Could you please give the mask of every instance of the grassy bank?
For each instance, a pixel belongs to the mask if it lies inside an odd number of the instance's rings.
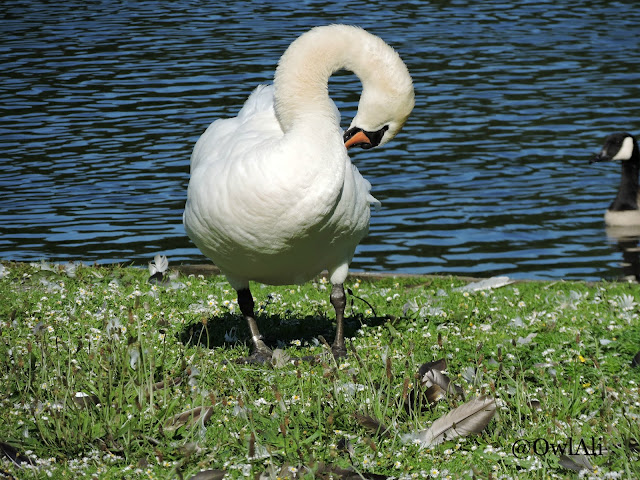
[[[523,282],[480,291],[460,289],[468,282],[453,277],[349,278],[346,332],[351,346],[348,357],[337,362],[321,355],[326,350],[319,335],[332,342],[334,325],[326,280],[293,287],[252,286],[261,331],[278,353],[273,365],[247,366],[234,361],[248,354],[248,335],[232,290],[222,277],[178,274],[150,284],[148,270],[121,267],[32,265],[5,263],[0,268],[0,412],[1,470],[7,478],[194,478],[214,478],[275,477],[368,478],[561,478],[584,475],[600,478],[640,478],[639,454],[640,368],[631,365],[640,347],[639,286],[625,283]],[[479,432],[427,444],[424,431],[438,419],[480,397],[494,401],[495,414]],[[438,361],[422,368],[442,375],[434,387],[417,374],[422,364]],[[295,360],[310,355],[319,356],[316,362]]]

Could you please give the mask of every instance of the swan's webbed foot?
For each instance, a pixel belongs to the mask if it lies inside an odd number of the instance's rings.
[[[245,364],[262,365],[271,363],[272,356],[272,352],[269,348],[265,346],[264,349],[254,349],[252,353],[247,357],[242,358],[237,361],[237,363]]]
[[[254,316],[254,302],[249,288],[238,290],[238,304],[242,313],[246,320],[252,336],[252,352],[250,356],[239,360],[239,363],[260,364],[270,363],[272,356],[272,351],[266,346],[258,329]],[[343,358],[347,356],[347,352],[344,340],[344,312],[346,305],[346,295],[342,284],[334,284],[331,291],[330,300],[335,310],[336,316],[336,332],[335,339],[331,347],[331,351],[335,359]],[[305,358],[305,360],[310,360],[314,357]]]
[[[252,336],[252,352],[249,357],[240,359],[237,363],[260,364],[270,363],[272,356],[272,351],[266,345],[263,340],[254,317],[254,301],[249,288],[238,290],[238,304],[243,315],[247,323]]]
[[[347,352],[346,348],[344,344],[340,345],[336,345],[335,342],[331,347],[331,351],[333,355],[336,360],[343,358],[347,356]]]

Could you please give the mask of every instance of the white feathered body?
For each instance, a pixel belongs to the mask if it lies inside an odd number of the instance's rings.
[[[273,86],[258,86],[248,99],[237,117],[213,122],[196,144],[191,159],[191,175],[184,215],[184,225],[189,236],[202,252],[223,271],[234,288],[243,288],[251,280],[274,285],[306,282],[325,269],[346,273],[348,265],[360,240],[367,234],[370,216],[370,185],[352,164],[343,143],[338,112],[334,105],[331,112],[310,114],[300,125],[305,131],[297,131],[295,126],[285,135],[275,115]]]
[[[200,250],[219,267],[236,290],[247,288],[250,280],[271,284],[303,283],[327,268],[332,284],[342,284],[347,275],[349,263],[358,244],[368,231],[371,202],[377,202],[369,193],[370,185],[350,162],[340,126],[340,114],[328,94],[328,79],[335,71],[344,68],[354,72],[362,82],[362,95],[349,131],[378,132],[384,136],[375,140],[379,146],[393,138],[404,124],[414,105],[413,84],[407,68],[395,51],[379,38],[357,27],[342,25],[315,27],[294,41],[280,59],[272,86],[260,86],[251,94],[237,117],[215,121],[196,143],[191,160],[191,175],[183,220],[187,233]]]

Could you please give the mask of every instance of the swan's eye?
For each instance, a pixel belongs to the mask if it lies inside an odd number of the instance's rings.
[[[389,128],[389,127],[390,126],[386,125],[380,129],[374,132],[365,132],[369,138],[371,142],[371,146],[367,148],[371,148],[378,145],[379,145],[384,135]]]

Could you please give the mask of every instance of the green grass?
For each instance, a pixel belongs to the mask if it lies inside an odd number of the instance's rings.
[[[348,358],[339,361],[289,362],[276,367],[239,365],[234,361],[248,354],[248,332],[238,311],[236,296],[223,277],[179,276],[168,285],[150,285],[148,271],[130,267],[77,266],[76,270],[53,266],[4,263],[0,281],[0,441],[17,449],[0,459],[0,470],[9,478],[190,478],[203,469],[225,470],[228,478],[253,478],[268,471],[275,477],[293,476],[322,465],[399,478],[576,478],[580,475],[559,465],[559,456],[541,449],[571,441],[601,447],[603,453],[588,457],[595,468],[588,476],[596,478],[639,478],[640,406],[640,368],[630,365],[640,347],[639,286],[625,283],[521,282],[491,290],[470,293],[455,289],[467,283],[454,277],[349,278],[346,332],[351,346]],[[261,331],[273,348],[280,347],[293,359],[325,352],[319,334],[331,343],[335,326],[327,281],[321,279],[298,287],[252,286]],[[402,439],[405,434],[421,430],[465,401],[452,395],[421,411],[405,409],[405,400],[419,383],[416,373],[421,363],[446,358],[448,376],[463,389],[466,400],[485,394],[496,398],[497,413],[483,432],[426,448]],[[172,422],[172,417],[195,407],[212,407],[207,421]],[[519,454],[511,449],[517,440],[538,441],[538,453]],[[355,414],[372,416],[390,429],[387,434],[362,424]]]

